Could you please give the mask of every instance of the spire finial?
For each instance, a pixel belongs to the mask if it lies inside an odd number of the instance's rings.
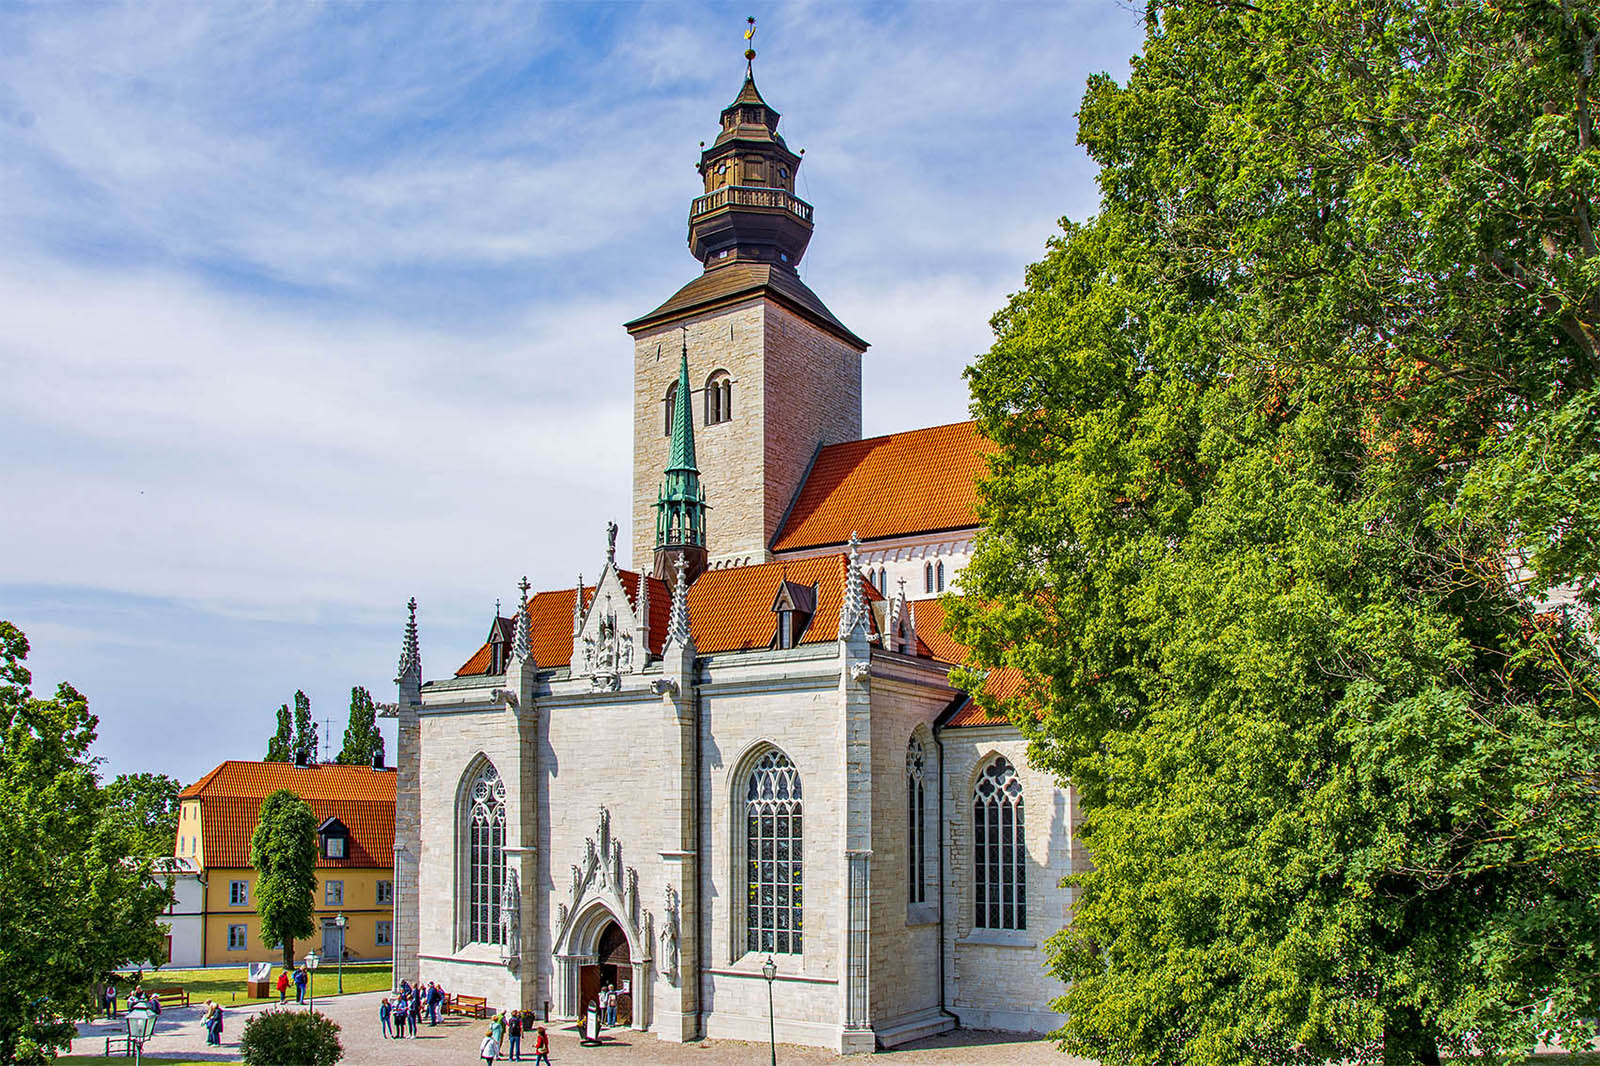
[[[687,603],[687,586],[686,571],[687,565],[684,553],[678,552],[675,563],[676,573],[669,622],[668,642],[684,648],[691,644],[691,632],[689,622]]]
[[[581,631],[583,614],[584,585],[583,577],[580,571],[577,580],[575,594],[573,616],[573,637],[577,637]]]
[[[515,624],[513,643],[513,655],[523,662],[531,658],[531,642],[529,630],[529,614],[528,593],[531,586],[525,575],[519,583],[520,601]]]
[[[747,61],[747,77],[753,76],[753,59],[757,56],[753,46],[753,38],[756,32],[756,20],[755,16],[748,16],[747,21],[747,28],[744,34],[744,38],[747,43],[747,47],[744,56]]]
[[[858,626],[864,625],[867,608],[862,587],[862,577],[859,567],[859,537],[853,531],[849,543],[849,551],[845,577],[844,595],[840,614],[838,636],[841,641],[851,635]]]
[[[408,600],[408,620],[405,630],[402,654],[399,661],[398,670],[399,680],[403,681],[414,677],[419,683],[421,676],[420,648],[416,618],[417,600],[413,597]]]

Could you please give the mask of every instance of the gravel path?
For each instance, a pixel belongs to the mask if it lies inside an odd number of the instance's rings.
[[[488,1023],[452,1017],[433,1028],[421,1025],[416,1039],[394,1040],[381,1037],[377,1015],[381,992],[318,999],[317,1009],[340,1024],[346,1054],[343,1062],[352,1066],[411,1066],[424,1063],[482,1064],[476,1053]],[[549,1026],[552,1066],[596,1063],[661,1066],[760,1066],[768,1061],[768,1045],[718,1040],[682,1045],[658,1041],[653,1035],[625,1029],[607,1030],[601,1047],[582,1047],[575,1029]],[[961,1031],[917,1042],[877,1057],[896,1066],[1091,1066],[1088,1060],[1064,1057],[1049,1042],[1017,1039],[1013,1034]],[[222,1047],[207,1047],[200,1023],[201,1005],[164,1010],[155,1035],[145,1046],[145,1054],[201,1061],[239,1062],[237,1042],[247,1017],[267,1007],[261,1003],[226,1008]],[[105,1036],[126,1034],[124,1022],[83,1023],[71,1050],[76,1054],[101,1055]],[[840,1062],[840,1056],[822,1049],[779,1045],[776,1058],[784,1066]],[[524,1038],[524,1061],[531,1061],[531,1038]]]

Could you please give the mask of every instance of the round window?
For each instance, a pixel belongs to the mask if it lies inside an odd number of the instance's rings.
[[[785,179],[789,178],[789,171],[785,168],[780,168],[780,177]]]
[[[720,175],[725,174],[727,170],[726,164],[721,164],[717,169],[717,173]]]

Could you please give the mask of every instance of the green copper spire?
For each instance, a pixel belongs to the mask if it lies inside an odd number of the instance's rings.
[[[686,471],[698,477],[695,452],[686,345],[686,339],[681,357],[679,380],[674,410],[670,456],[667,471],[669,478],[673,472]]]
[[[706,502],[696,463],[693,428],[693,415],[685,338],[680,364],[679,380],[673,402],[671,447],[664,479],[658,495],[655,549],[655,572],[660,580],[669,580],[674,556],[683,556],[692,581],[704,569],[706,558]]]

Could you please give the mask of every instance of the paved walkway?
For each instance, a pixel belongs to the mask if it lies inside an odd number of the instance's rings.
[[[419,1026],[417,1039],[382,1039],[376,1014],[383,994],[375,992],[319,999],[316,1008],[340,1024],[346,1064],[353,1066],[411,1066],[424,1063],[453,1063],[466,1066],[481,1062],[476,1053],[488,1023],[460,1018],[443,1019],[438,1027]],[[767,1045],[718,1040],[682,1045],[657,1040],[653,1035],[624,1029],[607,1030],[602,1047],[582,1047],[575,1029],[550,1026],[552,1066],[596,1063],[662,1066],[757,1066],[768,1061]],[[917,1042],[878,1056],[896,1066],[1093,1066],[1088,1060],[1063,1056],[1047,1041],[1017,1039],[1013,1034],[961,1031]],[[222,1047],[207,1047],[200,1021],[201,1005],[164,1009],[154,1037],[145,1044],[145,1054],[197,1061],[239,1062],[237,1042],[247,1017],[267,1007],[265,1003],[226,1008]],[[76,1054],[101,1055],[105,1036],[126,1034],[124,1021],[82,1023],[71,1051]],[[784,1066],[839,1062],[841,1057],[821,1049],[779,1045],[776,1058]]]

